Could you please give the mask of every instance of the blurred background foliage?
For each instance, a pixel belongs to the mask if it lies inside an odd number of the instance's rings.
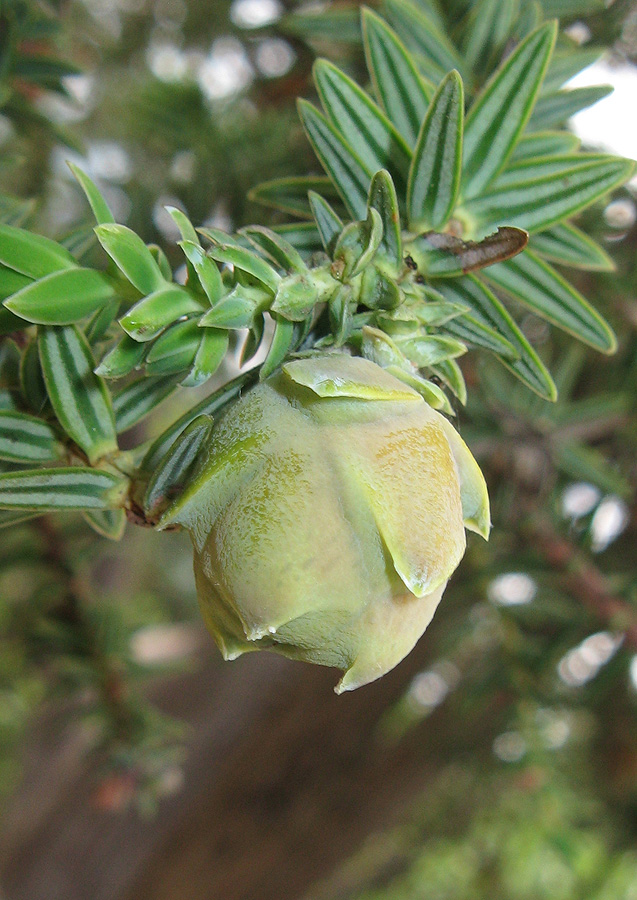
[[[618,352],[610,359],[578,345],[526,313],[522,328],[555,373],[561,399],[553,405],[531,395],[495,366],[470,354],[462,363],[470,391],[468,407],[458,411],[461,431],[485,470],[492,500],[493,534],[488,547],[474,541],[413,661],[375,701],[367,739],[389,756],[409,752],[412,765],[429,775],[408,798],[398,789],[392,814],[368,818],[355,848],[348,843],[322,867],[307,865],[306,897],[337,900],[496,900],[629,900],[637,897],[637,503],[637,228],[634,182],[577,222],[613,254],[616,272],[568,274],[609,320],[620,338]],[[174,255],[174,226],[163,206],[182,206],[195,222],[235,229],[249,221],[276,221],[276,215],[250,203],[247,191],[264,178],[318,171],[293,108],[296,95],[311,96],[310,71],[316,48],[361,77],[364,60],[346,6],[313,31],[294,5],[273,0],[69,0],[47,4],[26,0],[0,0],[0,216],[9,223],[24,223],[51,236],[86,241],[90,227],[87,206],[65,163],[74,160],[99,182],[118,219]],[[243,661],[224,676],[197,613],[189,548],[183,537],[130,528],[121,545],[101,540],[76,515],[16,523],[0,532],[0,789],[7,814],[3,863],[9,897],[79,897],[87,894],[37,892],[34,826],[49,814],[26,789],[44,778],[50,749],[72,725],[79,768],[89,772],[89,803],[107,819],[149,813],[160,818],[181,791],[195,807],[199,790],[187,763],[199,724],[164,712],[149,699],[159,686],[191,679],[214,654],[213,677],[241,677]],[[545,0],[546,15],[559,14],[583,46],[609,46],[610,60],[634,76],[637,53],[637,10],[630,0],[603,3]],[[282,712],[265,707],[265,728],[276,731]],[[450,17],[468,14],[466,2],[445,3]],[[167,424],[180,409],[173,400],[157,415]],[[286,679],[297,679],[301,664],[281,663]],[[12,355],[1,343],[0,382]],[[335,825],[317,817],[315,840]],[[190,897],[221,896],[192,887]],[[257,896],[234,889],[224,897]],[[109,881],[108,856],[99,879]],[[271,771],[254,776],[270,784]]]

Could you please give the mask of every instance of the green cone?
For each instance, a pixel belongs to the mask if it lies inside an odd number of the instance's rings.
[[[161,526],[177,522],[189,530],[195,549],[195,572],[199,599],[207,625],[227,660],[263,647],[297,659],[338,667],[345,673],[336,691],[351,690],[382,676],[404,658],[429,624],[448,581],[465,550],[465,526],[487,537],[489,528],[488,496],[482,472],[454,428],[410,388],[373,363],[341,354],[294,361],[236,402],[212,430],[195,479],[162,519]]]

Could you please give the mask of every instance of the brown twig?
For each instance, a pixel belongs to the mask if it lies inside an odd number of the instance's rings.
[[[54,570],[65,588],[62,602],[58,610],[59,616],[65,620],[75,629],[87,648],[86,654],[90,659],[96,673],[98,689],[118,736],[123,739],[129,737],[134,727],[134,711],[129,699],[128,686],[119,669],[102,651],[90,622],[87,618],[85,610],[88,602],[85,585],[77,576],[69,562],[65,547],[59,531],[55,527],[48,516],[42,516],[35,523],[44,543],[44,558]]]
[[[637,610],[616,594],[607,578],[587,556],[568,538],[558,533],[549,520],[542,516],[534,516],[527,528],[527,535],[553,569],[562,573],[565,585],[571,594],[577,597],[605,624],[615,630],[624,632],[626,645],[637,650]]]

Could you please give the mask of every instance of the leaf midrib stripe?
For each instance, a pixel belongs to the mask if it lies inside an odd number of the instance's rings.
[[[507,225],[516,226],[521,225],[530,231],[539,222],[544,229],[562,220],[579,208],[589,204],[590,197],[600,196],[608,191],[618,179],[619,172],[609,172],[603,177],[598,174],[599,166],[591,166],[590,170],[576,169],[573,174],[581,175],[587,174],[591,177],[586,181],[580,181],[555,194],[556,181],[566,179],[569,173],[562,173],[558,178],[542,178],[522,183],[516,188],[512,186],[504,191],[486,195],[469,202],[467,206],[483,207],[491,218],[485,219],[483,213],[478,212],[479,220],[490,223],[506,221]],[[556,205],[563,207],[565,202],[579,193],[583,195],[581,201],[559,213],[548,213]],[[542,190],[533,197],[534,209],[530,211],[528,195],[531,188]],[[520,199],[520,192],[527,196],[526,200]],[[595,188],[592,194],[588,193],[591,188]]]
[[[59,330],[46,332],[44,338],[52,370],[64,371],[64,378],[55,380],[52,386],[60,396],[59,405],[52,401],[54,408],[58,407],[64,414],[73,411],[71,426],[75,432],[70,436],[85,449],[92,447],[97,449],[102,442],[112,442],[111,434],[105,434],[100,424],[107,421],[112,424],[112,412],[105,402],[98,386],[92,383],[93,375],[91,364],[85,347],[71,325]],[[76,374],[84,389],[81,393],[74,390],[73,383],[68,376],[69,370]],[[49,387],[51,372],[47,384]],[[79,360],[80,366],[75,365]]]
[[[373,101],[369,100],[369,106],[361,96],[361,104],[369,115],[369,120],[358,114],[358,110],[348,103],[337,83],[330,80],[330,87],[341,105],[341,115],[346,114],[354,123],[374,155],[373,166],[381,168],[391,166],[403,177],[409,164],[409,150],[401,144],[402,140],[398,132],[393,133],[393,126],[388,122],[383,122],[381,110],[378,110],[378,119],[373,108]],[[387,138],[388,146],[383,146],[369,127],[369,121],[375,120]],[[342,116],[334,115],[330,111],[329,115],[335,128],[337,128],[348,143],[348,139],[343,133],[340,123]],[[360,148],[357,153],[362,156]],[[330,105],[326,98],[325,102]]]
[[[357,190],[358,196],[352,198],[348,193],[343,191],[339,185],[334,184],[353,217],[359,218],[365,216],[367,192],[359,179],[361,171],[371,180],[371,173],[361,160],[353,154],[342,137],[336,138],[329,125],[313,106],[308,104],[309,125],[305,124],[311,133],[311,142],[321,162],[329,171],[332,167],[326,163],[325,149],[329,149],[329,155],[336,156],[336,161],[341,171]],[[354,168],[359,166],[359,172]],[[336,181],[341,182],[340,176]]]
[[[546,265],[527,251],[528,261],[532,261],[532,266],[526,266],[514,260],[508,261],[506,267],[514,278],[513,284],[506,279],[496,281],[506,290],[510,290],[526,305],[557,326],[569,330],[565,321],[569,320],[576,324],[571,328],[575,335],[581,337],[581,332],[577,331],[576,325],[580,325],[589,337],[594,338],[596,346],[600,346],[600,335],[607,335],[605,324],[599,315],[576,290],[562,283],[557,273],[553,273]],[[529,285],[536,293],[528,292]],[[594,324],[600,325],[596,330]]]
[[[489,157],[488,149],[493,143],[492,127],[497,126],[497,131],[501,130],[502,122],[515,110],[525,106],[530,108],[534,93],[528,94],[518,91],[515,105],[504,102],[498,104],[497,113],[483,129],[480,139],[469,148],[468,155],[472,165],[466,166],[468,186],[481,169],[488,170],[492,168],[489,179],[493,178],[506,160],[511,150],[516,133],[520,133],[523,129],[529,116],[529,108],[508,136],[509,149],[502,157],[497,166],[490,167],[486,164]],[[534,55],[526,64],[521,75],[516,78],[516,88],[518,81],[525,77],[531,68],[540,61]],[[474,116],[471,121],[468,121],[465,133],[470,133]],[[516,90],[512,89],[505,95],[507,100]],[[489,100],[494,101],[496,94]],[[478,120],[483,121],[481,115]]]
[[[396,92],[391,99],[383,89],[377,77],[375,68],[371,66],[374,84],[381,99],[387,115],[391,120],[392,116],[390,109],[394,106],[396,94],[400,97],[400,106],[406,116],[410,132],[408,138],[403,134],[406,140],[415,143],[420,126],[420,120],[416,109],[407,90],[407,86],[403,81],[396,65],[394,55],[389,56],[384,54],[383,56],[390,71],[391,75],[390,83]],[[382,44],[378,40],[377,45]]]
[[[427,166],[430,176],[434,171],[441,177],[443,173],[447,174],[447,167],[443,167],[443,162],[447,159],[455,160],[455,153],[449,155],[448,151],[450,139],[456,135],[450,112],[453,107],[454,93],[450,90],[445,99],[445,104],[434,110],[429,135],[437,133],[433,165]],[[411,202],[412,212],[416,213],[418,208],[421,212],[421,216],[413,215],[416,222],[420,218],[430,219],[435,226],[439,220],[438,209],[442,188],[444,187],[442,178],[430,177],[424,192],[420,190],[412,195]],[[429,154],[424,154],[422,159],[427,160]],[[437,123],[442,123],[440,127],[436,130]],[[426,141],[425,147],[430,146],[430,142]],[[455,147],[455,139],[451,142]]]

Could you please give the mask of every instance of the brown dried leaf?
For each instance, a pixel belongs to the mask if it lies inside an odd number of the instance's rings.
[[[457,258],[464,274],[481,269],[492,264],[503,261],[512,257],[524,250],[528,242],[529,236],[527,232],[517,227],[499,227],[495,233],[479,241],[464,241],[460,238],[448,233],[427,232],[421,236],[432,249],[449,252]]]

